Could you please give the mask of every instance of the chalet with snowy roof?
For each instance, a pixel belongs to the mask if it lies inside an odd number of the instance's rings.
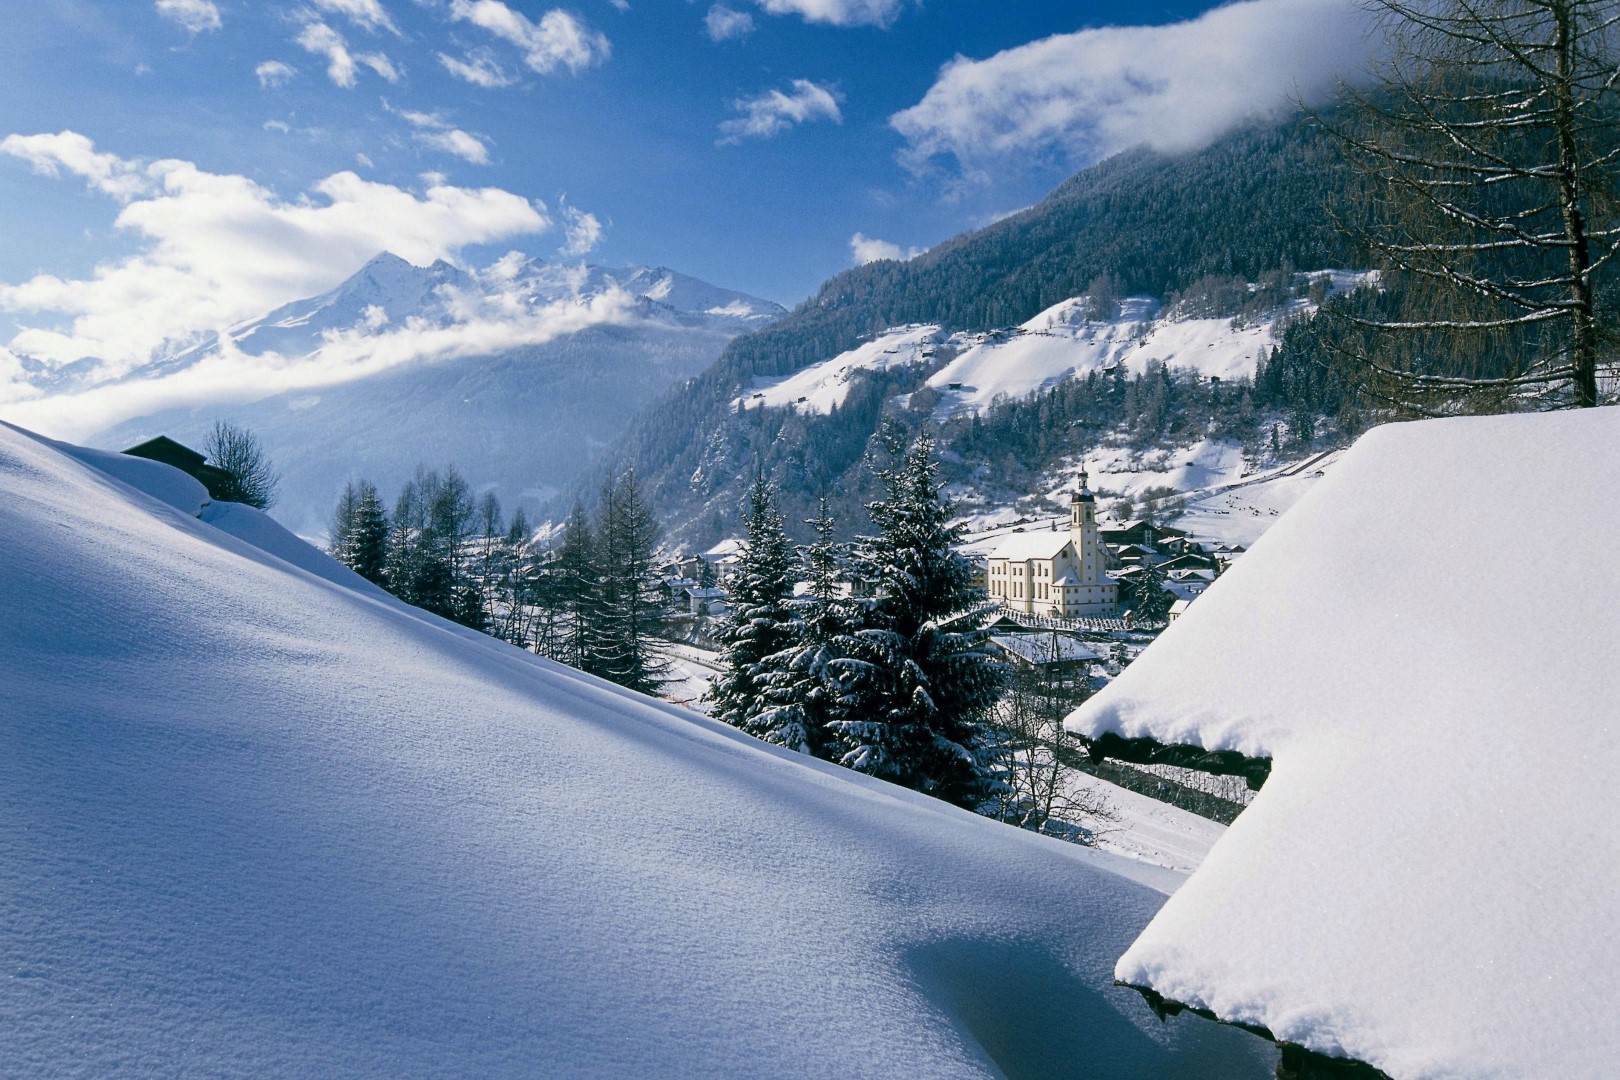
[[[235,478],[227,471],[207,463],[206,456],[166,436],[161,435],[121,451],[126,455],[157,461],[177,468],[203,483],[211,498],[218,500],[230,499],[235,489]]]
[[[1265,779],[1264,789],[1116,964],[1115,974],[1164,1014],[1188,1009],[1263,1034],[1284,1046],[1282,1076],[1600,1078],[1616,1076],[1620,1031],[1603,1005],[1620,998],[1620,940],[1613,910],[1620,883],[1614,824],[1620,817],[1613,767],[1620,758],[1620,578],[1602,541],[1620,529],[1620,408],[1446,419],[1380,426],[1368,434],[1112,684],[1066,720],[1097,756],[1176,761]],[[1557,564],[1563,572],[1516,590],[1526,567]],[[1514,513],[1513,496],[1532,491],[1540,514]]]
[[[1117,587],[1106,575],[1106,557],[1097,525],[1095,498],[1087,483],[1087,473],[1081,469],[1079,483],[1072,495],[1069,530],[1054,529],[1010,534],[989,556],[985,575],[988,596],[1017,611],[1069,617],[1114,614],[1118,604]]]

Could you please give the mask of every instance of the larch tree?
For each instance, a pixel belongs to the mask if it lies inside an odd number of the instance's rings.
[[[1611,264],[1620,240],[1620,125],[1620,51],[1616,51],[1620,12],[1610,0],[1371,0],[1386,27],[1390,54],[1376,89],[1353,94],[1348,119],[1324,118],[1362,172],[1368,206],[1358,208],[1352,227],[1379,264],[1385,290],[1404,299],[1384,311],[1342,316],[1336,347],[1363,362],[1372,394],[1422,414],[1481,409],[1599,405],[1601,369],[1611,361],[1614,290]]]

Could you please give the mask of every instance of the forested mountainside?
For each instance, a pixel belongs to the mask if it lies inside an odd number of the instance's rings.
[[[698,543],[732,530],[741,481],[761,467],[778,480],[791,520],[821,491],[833,492],[853,520],[867,480],[858,467],[885,417],[902,427],[943,421],[946,462],[963,478],[1013,456],[1025,470],[1044,461],[1018,457],[1030,439],[990,440],[985,428],[1016,430],[1026,420],[1005,414],[1013,403],[982,409],[977,423],[939,408],[928,379],[981,335],[1042,331],[1022,325],[1071,298],[1089,297],[1085,312],[1103,324],[1117,319],[1123,297],[1149,297],[1164,321],[1195,317],[1276,322],[1293,313],[1313,285],[1295,272],[1358,265],[1351,243],[1331,226],[1326,206],[1355,183],[1333,144],[1305,117],[1281,125],[1241,131],[1195,154],[1171,157],[1143,150],[1122,154],[1075,175],[1039,204],[907,261],[882,260],[838,274],[784,319],[733,341],[711,369],[669,391],[635,419],[612,457],[618,468],[633,467],[676,537]],[[1213,388],[1183,385],[1169,372],[1151,372],[1159,387],[1136,384],[1151,373],[1142,365],[1088,391],[1071,387],[1044,413],[1059,435],[1042,434],[1043,455],[1083,449],[1067,433],[1083,411],[1093,434],[1121,426],[1138,443],[1210,426],[1251,441],[1273,435],[1256,425],[1257,409],[1292,407],[1303,416],[1333,396],[1317,374],[1272,372],[1271,399],[1259,400],[1229,375]],[[936,326],[939,342],[909,363],[876,366],[852,378],[835,409],[750,407],[755,386],[830,360],[894,327]],[[1270,355],[1257,345],[1248,360],[1251,374]],[[974,437],[959,448],[953,444],[952,422]],[[1309,436],[1309,421],[1296,425],[1295,440]],[[597,477],[576,492],[588,501]],[[1056,379],[1037,396],[1057,394]]]

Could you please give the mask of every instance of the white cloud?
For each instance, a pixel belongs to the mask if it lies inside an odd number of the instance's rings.
[[[604,35],[591,29],[575,16],[558,8],[544,13],[536,23],[499,0],[451,0],[450,11],[452,19],[470,22],[523,50],[524,63],[535,72],[546,75],[562,67],[575,73],[606,60],[612,48]]]
[[[269,60],[261,63],[255,67],[255,74],[262,88],[273,88],[283,86],[296,75],[296,69],[284,62],[276,60]]]
[[[400,31],[378,0],[310,0],[316,8],[327,13],[344,16],[357,25],[369,31],[387,30],[399,36]]]
[[[220,12],[213,0],[156,0],[155,9],[158,14],[176,23],[193,34],[221,29],[222,23]]]
[[[8,420],[63,438],[81,439],[126,419],[174,407],[198,407],[256,400],[276,393],[320,389],[420,361],[443,363],[538,345],[592,326],[632,324],[639,317],[634,297],[616,288],[591,297],[569,297],[536,306],[497,279],[485,278],[494,287],[445,296],[453,317],[447,324],[414,317],[393,325],[377,312],[368,312],[354,328],[328,332],[318,350],[306,356],[284,357],[272,352],[248,357],[235,349],[227,335],[221,335],[220,352],[170,376],[99,386],[79,393],[43,398],[19,380],[8,390],[5,357],[0,354],[0,395],[11,395],[6,410]]]
[[[584,256],[596,248],[601,241],[604,229],[599,219],[594,214],[580,210],[563,202],[559,207],[565,234],[565,243],[558,249],[561,256],[577,258]]]
[[[0,309],[44,319],[27,326],[7,345],[13,350],[57,364],[89,356],[103,359],[105,376],[116,375],[151,358],[162,349],[333,287],[379,251],[388,250],[419,264],[454,256],[463,247],[541,233],[553,224],[543,204],[501,189],[455,187],[441,180],[419,192],[365,180],[348,170],[326,177],[306,192],[287,199],[244,176],[208,173],[189,161],[135,162],[96,152],[88,138],[67,131],[56,136],[12,136],[0,142],[0,152],[23,158],[47,173],[66,168],[123,203],[113,223],[136,243],[135,253],[101,264],[86,279],[70,280],[45,273],[18,284],[0,284]]]
[[[451,154],[471,163],[481,165],[489,163],[488,146],[481,138],[460,129],[450,129],[445,131],[431,132],[419,132],[414,137],[420,144]]]
[[[773,15],[798,15],[808,22],[844,26],[865,25],[886,26],[896,18],[904,5],[904,0],[755,0],[759,7]]]
[[[922,253],[924,249],[915,247],[903,249],[897,244],[879,239],[867,237],[857,231],[850,239],[851,254],[856,265],[861,265],[878,260],[889,259],[900,261],[908,261]]]
[[[37,173],[56,177],[63,171],[83,177],[92,188],[125,203],[151,189],[150,179],[138,165],[124,160],[113,154],[97,152],[91,139],[76,132],[65,130],[54,134],[10,135],[0,141],[0,153],[27,161]]]
[[[263,130],[270,131],[285,135],[291,134],[291,125],[284,121],[275,119],[271,119],[263,122],[261,126]]]
[[[799,124],[819,119],[827,119],[837,123],[842,123],[838,94],[833,90],[806,79],[794,79],[789,93],[774,89],[754,97],[735,100],[731,106],[738,115],[720,124],[721,144],[735,144],[746,138],[771,138]]]
[[[754,31],[754,21],[750,14],[732,9],[722,4],[716,4],[710,8],[705,17],[705,26],[707,34],[712,41],[719,42],[744,37]]]
[[[355,60],[369,68],[375,73],[391,83],[396,83],[401,79],[401,74],[391,60],[385,55],[380,52],[357,54]]]
[[[959,57],[946,64],[920,103],[891,117],[891,125],[910,143],[902,159],[919,170],[939,158],[952,158],[969,178],[1013,159],[1055,155],[1070,165],[1081,165],[1141,143],[1170,153],[1195,149],[1246,122],[1278,115],[1297,97],[1318,101],[1342,80],[1359,77],[1376,49],[1368,15],[1355,0],[1242,0],[1184,22],[1152,27],[1106,27],[1050,37],[977,61]]]
[[[358,66],[365,66],[390,83],[399,82],[400,74],[393,62],[385,55],[379,52],[355,54],[350,51],[343,35],[322,21],[315,19],[305,23],[296,42],[308,52],[326,58],[328,78],[336,85],[343,88],[352,88],[356,84]]]
[[[485,138],[454,127],[449,121],[439,114],[407,110],[395,110],[384,101],[384,108],[402,117],[416,130],[412,138],[422,145],[448,153],[474,164],[484,165],[489,163],[488,145]]]
[[[499,88],[513,85],[518,80],[503,68],[486,51],[474,51],[461,60],[441,52],[436,55],[442,66],[454,76],[472,84],[486,88]]]
[[[327,74],[331,81],[340,87],[351,88],[356,84],[356,65],[343,36],[323,22],[317,20],[305,24],[297,39],[297,43],[308,52],[325,58],[327,62]]]

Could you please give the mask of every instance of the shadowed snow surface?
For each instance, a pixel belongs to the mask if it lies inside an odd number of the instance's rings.
[[[773,751],[691,713],[652,702],[400,606],[246,507],[195,504],[195,491],[144,464],[123,476],[163,496],[154,499],[45,441],[0,425],[0,1067],[13,1076],[952,1076],[1265,1077],[1267,1047],[1215,1025],[1158,1025],[1132,993],[1110,986],[1113,960],[1159,906],[1170,876],[1000,826],[879,783]]]

